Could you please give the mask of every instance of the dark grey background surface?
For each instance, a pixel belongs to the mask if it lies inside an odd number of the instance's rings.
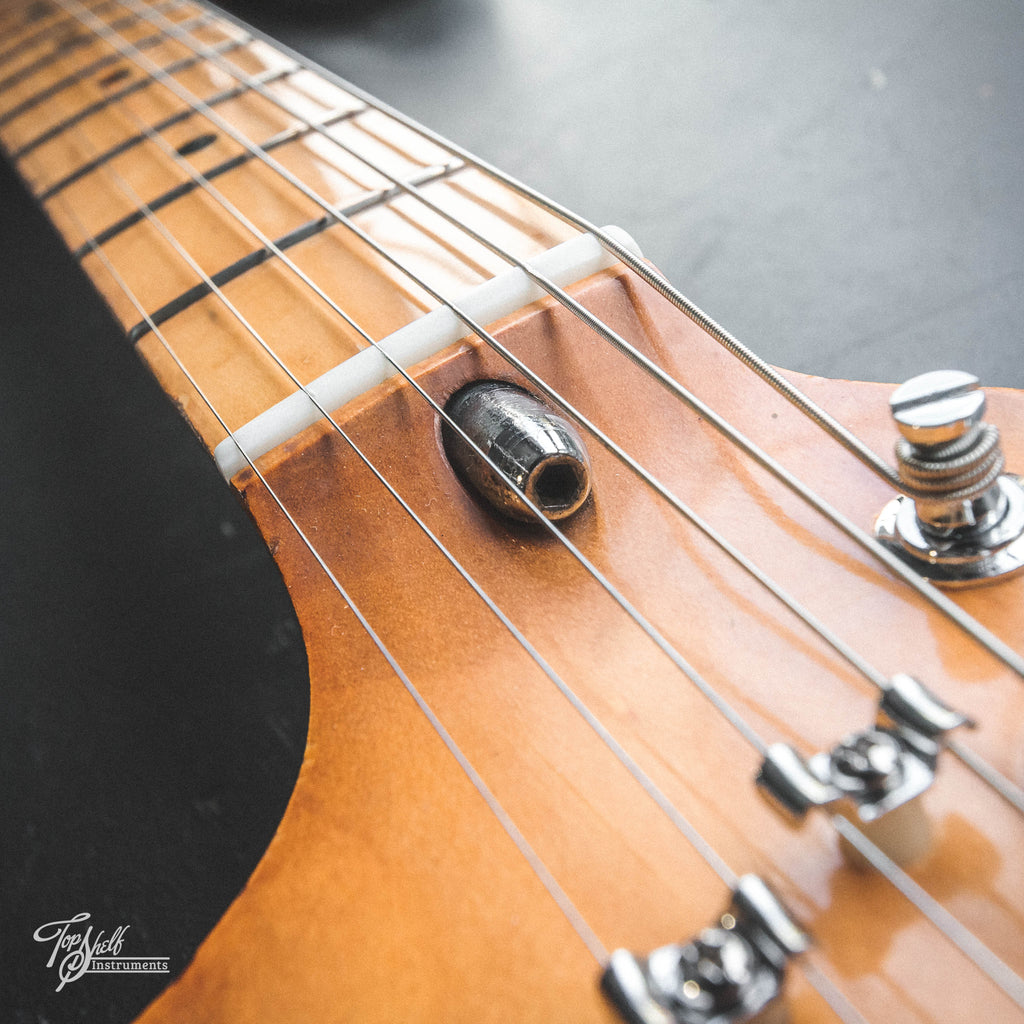
[[[597,222],[623,225],[673,280],[745,342],[779,365],[828,375],[893,380],[936,366],[961,366],[994,383],[1024,386],[1019,330],[1023,297],[1024,7],[1015,2],[666,2],[443,0],[299,9],[238,2],[240,14]],[[127,924],[130,951],[170,957],[177,972],[239,888],[274,830],[301,756],[307,706],[302,645],[276,572],[247,521],[6,169],[0,169],[3,263],[0,270],[0,773],[2,779],[0,1012],[16,1022],[130,1019],[159,988],[159,980],[87,977],[59,993],[32,931],[42,923],[88,909],[99,928]]]

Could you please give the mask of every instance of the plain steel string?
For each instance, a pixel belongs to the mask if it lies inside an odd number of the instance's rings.
[[[484,330],[484,339],[509,362],[552,398],[636,474],[673,506],[843,657],[879,691],[884,690],[887,678],[826,627],[731,544],[571,404]],[[396,370],[412,383],[411,378],[384,350],[380,350],[376,341],[267,236],[242,214],[201,172],[196,169],[157,132],[127,108],[125,112],[141,129],[140,134],[156,144],[195,181],[338,314],[371,345],[378,348]],[[948,741],[947,748],[971,770],[1020,812],[1024,814],[1024,792],[971,750],[955,741]],[[331,424],[345,436],[328,412],[296,381],[297,385]],[[383,200],[401,191],[395,187],[374,197]],[[354,207],[365,206],[365,202],[346,205],[346,216],[350,216]],[[444,169],[453,173],[466,165]],[[382,482],[390,489],[390,484],[381,477]],[[475,581],[466,579],[475,589]]]
[[[24,38],[14,43],[0,54],[0,65],[6,64],[11,60],[25,52],[49,41],[53,34],[63,28],[74,26],[74,18],[69,16],[60,20],[56,23],[39,27]],[[89,8],[93,13],[115,6],[114,0],[101,0],[101,2]],[[59,12],[63,9],[55,5],[50,14]],[[29,64],[27,63],[17,70],[14,74],[18,74]],[[10,76],[4,76],[4,80]]]
[[[308,57],[289,47],[208,0],[203,0],[204,6],[211,8],[237,26],[249,29],[259,38],[303,63],[305,67],[318,73],[363,100],[374,109],[395,119],[417,133],[465,160],[467,164],[504,183],[524,197],[533,201],[561,220],[584,232],[595,234],[608,250],[774,388],[890,485],[898,489],[903,486],[896,471],[825,411],[680,293],[664,278],[600,228],[396,109]]]
[[[265,164],[283,176],[318,206],[337,219],[380,255],[460,318],[469,330],[485,340],[489,338],[485,331],[455,305],[447,301],[349,220],[340,216],[337,210],[273,158],[260,152],[258,146],[209,108],[207,104],[166,76],[159,76],[158,80],[232,138],[244,146]],[[634,619],[658,647],[663,650],[715,706],[756,749],[758,745],[755,735],[733,712],[711,687],[698,677],[678,652],[661,637],[623,597],[617,593],[593,565],[552,526],[544,516],[540,520],[554,535],[588,570],[601,585]],[[107,38],[141,68],[157,78],[160,70],[153,62],[124,41],[118,42],[115,33],[106,32],[103,23],[98,23],[100,28],[97,32]],[[446,418],[429,396],[424,395],[441,417]],[[308,119],[293,114],[299,121],[309,124]],[[415,381],[410,382],[419,389]]]
[[[895,471],[776,371],[739,342],[661,276],[602,229],[379,100],[348,81],[212,4],[207,3],[228,21],[246,30],[367,103],[371,108],[390,117],[443,148],[472,167],[501,182],[566,223],[598,238],[604,247],[641,278],[785,396],[808,417],[859,458],[894,488],[908,493]],[[816,494],[681,385],[635,349],[624,342],[620,350],[745,453],[850,538],[1014,672],[1024,679],[1024,658],[842,514]]]
[[[932,917],[931,911],[936,904],[932,903],[914,904],[927,917],[933,922],[946,937],[955,944],[985,973],[1001,987],[1006,988],[1000,974],[1008,972],[1013,975],[989,949],[965,929],[961,928],[951,934],[943,927],[945,919]],[[162,225],[152,212],[147,209],[146,214],[156,225],[160,227],[164,234],[182,256],[189,261],[195,271],[206,279],[207,283],[215,292],[221,300],[232,312],[239,321],[282,367],[287,372],[287,368],[283,366],[274,354],[253,329],[213,283],[198,267],[169,232]],[[903,874],[901,870],[894,865],[889,864],[888,871],[895,871],[895,878],[890,878],[888,873],[883,869],[883,873],[896,887],[899,892],[913,901],[912,894],[915,890],[913,884],[909,878],[905,879],[903,884],[898,884],[899,876]],[[751,730],[747,740],[763,753],[765,748],[764,743]],[[120,179],[122,183],[120,187],[130,194],[135,202],[139,202],[138,198],[129,187],[111,167],[110,171]],[[726,884],[736,884],[729,881],[730,877],[734,880],[735,876],[724,862],[718,861],[724,868],[727,874],[722,876]],[[873,844],[865,837],[861,835],[861,843],[873,848]],[[878,859],[884,857],[879,850],[879,857],[872,860],[877,865],[885,862]],[[534,514],[541,518],[539,510],[533,508]],[[717,855],[705,845],[706,849],[711,852],[717,861]],[[713,861],[709,861],[712,867],[716,866]],[[1004,968],[1003,972],[999,971],[1000,966]],[[671,810],[670,815],[675,809],[670,806]],[[705,852],[698,847],[699,852]],[[497,469],[492,463],[492,468]],[[827,998],[824,992],[823,997]],[[482,455],[478,448],[478,453]],[[744,729],[749,728],[744,725]],[[684,830],[684,835],[688,834]]]
[[[513,842],[586,947],[600,965],[608,961],[608,952],[577,909],[514,823],[409,678],[263,475],[238,441],[210,400],[170,346],[159,327],[139,302],[100,247],[84,228],[65,198],[61,196],[60,201],[108,272],[139,312],[163,347],[223,429],[311,554],[393,671]]]
[[[703,837],[646,775],[594,715],[548,665],[479,585],[447,550],[349,436],[307,391],[307,396],[330,422],[339,435],[347,442],[359,458],[399,503],[403,509],[486,604],[556,686],[640,785],[710,867],[730,889],[734,889],[738,881],[738,876]],[[111,167],[108,172],[117,179],[118,186],[145,212],[146,217],[156,225],[179,253],[203,279],[236,318],[300,389],[305,390],[299,382],[269,346],[247,322],[238,310],[228,301],[219,288],[202,272],[183,248],[149,208],[141,201],[131,186]],[[830,1007],[845,1024],[865,1024],[864,1019],[832,981],[815,965],[805,958],[799,964],[810,984],[815,988]],[[311,546],[307,538],[284,508],[281,502],[245,452],[194,380],[169,347],[161,332],[157,331],[157,335],[164,347],[228,434],[242,455],[296,529],[300,537],[326,571],[323,560]],[[568,906],[576,915],[565,914],[576,927],[577,920],[603,951],[602,947],[572,903],[562,891],[541,861],[537,857],[538,865],[533,864],[536,853],[527,845],[527,850],[520,850],[534,869],[543,868],[543,874],[538,871],[542,882],[550,889],[545,878],[549,879],[563,896]],[[90,237],[87,243],[91,251],[100,255],[105,265],[119,285],[126,293],[152,330],[156,328],[151,317],[146,313],[109,262],[94,238]],[[481,794],[514,840],[521,835],[501,809],[495,798],[489,799],[490,794],[488,790]],[[414,690],[409,691],[448,745],[447,735],[436,718]],[[339,592],[358,615],[362,623],[376,643],[378,637],[368,626],[334,576],[327,570],[329,578],[339,588]],[[479,778],[464,755],[449,745],[450,750],[473,781]],[[231,204],[224,200],[225,207],[250,230],[259,237],[261,233],[254,226],[250,226],[245,217],[231,208]],[[566,909],[556,893],[552,892],[553,897],[562,909]],[[596,956],[595,949],[587,941],[586,934],[580,936]],[[408,689],[412,684],[399,672],[400,677]],[[72,215],[82,233],[86,234],[76,216]],[[519,491],[521,498],[528,504],[532,503]],[[392,658],[387,657],[393,668],[397,668]],[[534,514],[540,516],[539,509],[532,507]],[[62,198],[62,202],[67,208],[67,202]],[[313,282],[306,282],[316,289]],[[296,266],[296,272],[304,276]],[[367,337],[358,326],[353,325]],[[607,962],[607,952],[603,959]],[[88,147],[89,141],[83,140]]]
[[[737,876],[671,804],[668,800],[639,769],[606,730],[579,700],[542,662],[535,654],[535,659],[589,724],[619,758],[635,778],[706,861],[728,886],[734,887]],[[332,423],[341,436],[349,443],[357,454],[382,482],[424,532],[430,537],[463,577],[486,602],[491,609],[521,641],[528,652],[532,653],[525,640],[498,609],[490,599],[434,537],[389,483],[382,476],[344,432],[311,396],[307,395]],[[802,964],[810,982],[846,1024],[861,1024],[863,1018],[849,1003],[839,990],[811,964],[805,960]],[[230,305],[221,293],[219,289],[215,289],[218,295],[282,368],[291,377],[298,387],[302,387],[277,357]],[[131,191],[133,200],[139,203],[139,198],[121,178],[121,189],[127,192]],[[174,238],[164,231],[166,236],[184,257],[188,258]],[[94,239],[90,239],[89,247],[95,253],[99,248]],[[146,215],[150,219],[160,224],[152,212],[147,210]],[[252,232],[261,238],[260,232],[250,225],[246,224]],[[153,327],[152,319],[145,314],[145,320]],[[130,294],[137,309],[144,313],[139,305]],[[189,260],[195,270],[201,274],[193,261]],[[237,219],[245,223],[245,218],[239,214]],[[105,254],[101,253],[104,263],[108,265]],[[207,401],[205,395],[198,391],[203,400]],[[224,199],[225,209],[231,205]],[[120,178],[111,167],[110,172]],[[125,288],[124,283],[119,281],[120,287]],[[162,138],[161,143],[169,149]],[[195,382],[189,377],[190,382],[195,386]],[[540,510],[534,510],[538,516]],[[167,344],[161,336],[162,343]],[[210,191],[215,191],[210,185]]]
[[[662,650],[669,654],[681,669],[689,675],[691,679],[702,691],[708,699],[712,701],[715,705],[741,733],[756,749],[762,749],[763,753],[763,744],[759,745],[760,741],[753,735],[752,731],[747,728],[745,723],[735,715],[730,707],[722,701],[714,691],[709,688],[705,688],[706,684],[702,685],[703,680],[693,674],[689,667],[673,649],[662,646],[663,639],[649,629],[646,629],[647,624],[643,622],[634,613],[634,619],[645,628],[651,638],[662,647]],[[239,140],[243,144],[252,145],[251,140],[247,140],[243,137],[239,137],[230,126],[225,123],[225,128]],[[475,329],[479,333],[481,333],[481,329],[470,320],[464,316],[460,317],[464,320],[471,329]],[[390,255],[377,247],[379,252],[387,258],[395,262]],[[359,233],[363,239],[376,247],[375,243],[360,232]],[[555,531],[554,531],[564,545],[570,546],[564,538]],[[607,581],[604,581],[602,577],[600,580],[605,587],[615,596],[612,590],[608,588]],[[438,301],[444,302],[444,298],[434,293]],[[588,568],[593,574],[597,572],[593,567],[588,564]],[[574,550],[575,555],[582,560],[582,554]],[[461,315],[459,310],[451,307],[457,315]],[[312,196],[316,199],[323,205],[323,201],[318,197]],[[395,265],[400,269],[404,269],[396,261]],[[545,525],[549,525],[546,519],[542,519]],[[423,282],[419,282],[421,286],[426,287]],[[443,416],[444,414],[438,409],[437,411]],[[165,78],[163,83],[167,84],[167,80]],[[626,608],[625,604],[621,605]],[[358,232],[358,228],[354,230]],[[411,382],[415,385],[415,382]],[[476,447],[474,444],[472,447]],[[302,187],[300,182],[299,185]],[[428,401],[430,400],[428,396]]]
[[[201,268],[148,206],[119,174],[111,169],[119,187],[155,226],[244,329],[312,403],[321,415],[352,449],[355,454],[387,489],[415,524],[420,528],[571,704],[641,786],[728,886],[735,886],[738,877],[613,737],[610,732],[561,678],[479,584],[429,528],[315,396],[311,393],[206,272]],[[376,341],[347,314],[303,271],[210,183],[203,178],[205,191],[223,205],[230,214],[268,248],[316,294],[326,302],[373,346],[383,353]],[[538,520],[544,518],[539,509],[510,479],[505,478]],[[390,357],[386,357],[403,377],[426,398],[426,392]],[[487,457],[455,423],[446,417],[447,421],[481,457]],[[166,153],[184,164],[188,163],[162,139],[158,139]],[[488,458],[488,462],[497,474],[502,471]],[[190,168],[197,181],[203,176]]]
[[[390,253],[322,198],[271,157],[261,154],[259,147],[213,111],[207,105],[167,76],[163,76],[158,82],[174,92],[240,144],[244,146],[338,221],[440,303],[447,306],[467,327],[468,331],[485,338],[488,333],[455,304],[449,302],[419,277],[407,269]],[[539,524],[550,532],[646,633],[651,640],[684,672],[714,705],[756,749],[765,749],[750,729],[662,636],[579,550],[544,516],[533,506]],[[477,454],[515,490],[515,484],[506,477],[490,459],[400,367],[398,369],[444,420],[466,440]],[[132,60],[148,71],[147,64],[159,71],[144,55],[132,55],[130,44],[119,48]],[[77,4],[77,0],[57,0],[63,4]],[[391,362],[391,358],[382,350],[382,354]],[[376,346],[374,339],[367,339]]]
[[[99,246],[90,238],[90,248],[100,259],[117,284],[131,301],[170,357],[220,424],[324,572],[381,653],[483,799],[591,954],[603,966],[610,958],[604,946],[496,799],[434,713],[405,674],[263,476],[235,437],[203,391],[169,345],[162,332],[137,300]],[[798,966],[843,1024],[867,1024],[866,1020],[829,978],[808,956],[804,956]],[[60,196],[60,201],[83,234],[87,234],[65,198]],[[724,869],[735,878],[728,866]]]
[[[464,324],[573,416],[609,450],[787,607],[876,687],[882,689],[887,679],[794,600],[713,528],[698,516],[553,389],[489,334],[464,316],[460,316]],[[537,278],[525,262],[512,257],[457,221],[424,197],[415,187],[398,179],[354,150],[337,141],[328,131],[281,102],[272,94],[261,88],[256,91],[310,129],[317,132],[407,193],[411,194],[496,253]],[[225,121],[217,119],[238,141],[285,177],[403,273],[459,316],[459,311],[442,295],[426,287],[425,283],[394,258],[321,197],[313,193],[276,162],[262,154],[252,141],[237,135]],[[949,745],[955,755],[1019,811],[1024,813],[1024,792],[976,755],[956,742]],[[213,58],[215,62],[242,84],[251,84],[254,80],[221,58]],[[334,302],[320,294],[355,330],[360,330]],[[138,5],[122,2],[122,6],[145,18]],[[179,39],[185,34],[178,25],[172,34]],[[144,57],[138,63],[143,67],[150,62]],[[160,14],[160,20],[174,25]],[[190,94],[186,102],[197,100]]]
[[[960,933],[954,934],[948,933],[942,926],[941,921],[932,916],[930,912],[932,908],[928,903],[923,904],[915,904],[918,910],[932,921],[932,923],[970,959],[985,973],[1011,996],[1011,998],[1018,998],[1005,986],[1009,985],[1014,988],[1019,987],[1021,991],[1021,1000],[1018,1000],[1020,1005],[1024,1008],[1024,983],[990,950],[979,940],[968,931],[963,928]],[[755,748],[763,752],[765,747],[762,741],[754,734],[749,734],[746,726],[740,721],[739,725],[736,719],[730,713],[731,711],[726,704],[726,708],[723,712],[727,718]],[[588,565],[592,574],[600,581],[604,580],[596,570],[596,568],[590,567],[585,558],[564,538],[558,532],[542,515],[540,518],[544,524],[549,526],[558,538],[568,547],[573,551],[583,564]],[[913,891],[910,885],[901,886],[897,884],[897,877],[904,874],[901,870],[890,862],[891,868],[895,870],[897,876],[891,877],[887,874],[884,876],[902,893],[910,898],[908,894]],[[225,128],[239,141],[245,144],[252,145],[251,140],[247,140],[243,137],[239,138],[231,127],[225,123]],[[678,660],[677,663],[681,667],[686,664],[673,649],[669,648],[676,657],[672,660]],[[449,307],[468,324],[473,323],[453,307]],[[165,76],[161,80],[163,84],[169,86],[175,84]],[[874,846],[866,837],[861,836],[861,842],[870,847]],[[657,641],[662,638],[655,632],[649,632],[650,636]],[[140,57],[130,57],[137,63],[141,63],[147,59]],[[712,690],[711,694],[704,694],[714,701],[717,696]],[[700,686],[700,682],[699,677],[695,678],[691,676],[696,685]],[[636,617],[637,623],[643,625],[642,617]],[[471,444],[482,457],[483,453],[470,442]],[[538,510],[534,509],[534,515],[539,514]],[[608,587],[607,581],[604,581],[604,586]],[[628,603],[623,603],[623,607],[626,608]],[[876,859],[876,865],[882,862]],[[128,50],[122,49],[129,56]],[[492,468],[497,468],[492,463]],[[883,856],[879,850],[880,857]],[[909,883],[910,879],[905,879]]]
[[[856,652],[761,570],[755,563],[736,548],[718,531],[704,520],[566,399],[537,375],[487,331],[480,330],[482,339],[576,420],[606,448],[791,611],[879,691],[883,691],[888,681],[886,676]],[[139,126],[143,135],[161,147],[198,185],[218,202],[370,344],[377,349],[399,373],[415,386],[410,377],[387,352],[266,235],[254,225],[200,172],[166,142],[163,137],[130,111],[125,111]],[[1024,791],[1013,783],[971,750],[953,740],[946,745],[955,756],[1020,812],[1024,814]],[[351,216],[351,205],[335,211],[341,224]],[[320,404],[307,393],[314,405],[329,421],[334,422]],[[400,193],[399,185],[393,185],[387,197]],[[451,308],[450,300],[440,299],[444,305]],[[451,168],[453,173],[466,165]]]

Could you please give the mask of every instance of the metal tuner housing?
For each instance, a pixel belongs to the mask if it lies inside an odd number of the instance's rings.
[[[949,588],[990,582],[1024,568],[1024,488],[1020,477],[1005,473],[998,428],[982,421],[987,401],[976,377],[963,371],[942,370],[919,375],[900,386],[891,396],[890,409],[901,436],[896,446],[899,473],[906,493],[887,503],[875,522],[875,537],[923,576]]]
[[[448,419],[440,424],[446,457],[463,483],[501,515],[524,521],[537,521],[537,511],[550,520],[562,520],[574,514],[583,506],[591,492],[591,469],[588,454],[574,426],[562,415],[521,387],[498,379],[471,383],[454,394],[444,407]]]

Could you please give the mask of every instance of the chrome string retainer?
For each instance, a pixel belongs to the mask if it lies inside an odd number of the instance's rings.
[[[876,538],[921,574],[939,584],[956,587],[982,583],[1024,568],[1024,489],[1020,478],[1003,472],[1005,462],[997,428],[981,420],[987,404],[977,378],[965,372],[943,370],[923,374],[904,383],[893,394],[889,405],[901,436],[895,447],[899,473],[907,492],[887,503],[875,523]]]
[[[829,752],[817,754],[806,760],[787,743],[772,744],[755,781],[778,806],[800,819],[813,807],[851,804],[868,838],[899,864],[908,864],[920,857],[930,844],[930,828],[916,799],[933,783],[947,732],[957,727],[974,725],[967,717],[949,708],[912,676],[897,673],[881,693],[876,724],[845,738]]]
[[[624,1020],[633,1024],[782,1024],[786,1019],[785,1004],[780,1000],[788,959],[808,949],[810,939],[760,877],[746,874],[738,881],[729,906],[716,923],[689,942],[659,947],[646,957],[637,957],[624,949],[615,950],[601,979],[602,989]]]

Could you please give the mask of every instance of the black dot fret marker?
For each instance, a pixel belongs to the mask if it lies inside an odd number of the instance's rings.
[[[53,97],[122,59],[120,53],[111,53],[99,58],[82,68],[66,76],[16,105],[0,117],[0,127],[40,105]],[[125,66],[99,79],[98,84],[103,87],[107,87],[129,76],[131,71]],[[140,51],[150,49],[162,42],[165,37],[158,33],[139,41],[135,45]]]
[[[28,7],[24,16],[24,24],[32,24],[42,19],[55,11],[55,7],[44,0],[38,0]]]
[[[40,146],[50,141],[94,114],[133,93],[169,78],[180,72],[202,63],[208,59],[205,54],[182,59],[168,66],[160,73],[131,83],[102,99],[86,106],[40,134],[12,153],[12,160],[17,161]],[[215,52],[219,53],[228,52],[248,44],[252,40],[232,41],[216,48]]]
[[[63,38],[56,42],[53,49],[0,81],[0,92],[25,80],[59,60],[75,49],[91,42],[98,38],[88,33],[69,32]],[[139,15],[131,14],[118,19],[110,24],[110,28],[119,31],[132,25],[139,21]],[[53,29],[47,29],[40,33],[40,38],[23,41],[23,46],[33,45],[37,42],[45,41],[45,37],[53,33]],[[92,73],[91,68],[84,68],[68,78],[74,79],[78,74],[85,75]],[[103,59],[108,64],[119,58],[117,54]]]
[[[184,143],[176,149],[178,155],[184,157],[194,154],[206,148],[217,140],[217,135],[213,133],[206,133],[197,136]]]
[[[190,178],[147,203],[149,212],[154,212],[187,195],[214,179],[243,165],[254,158],[255,154],[247,150],[205,171],[202,178]],[[78,260],[91,253],[93,244],[103,245],[124,231],[146,219],[146,210],[136,209],[94,236],[91,244],[87,243],[77,249],[74,254]],[[260,153],[266,153],[309,134],[314,128],[310,126],[289,129],[268,140],[260,149]],[[346,111],[329,119],[325,124],[333,124],[352,116],[359,111]],[[210,141],[216,141],[214,135]]]
[[[127,67],[120,67],[111,72],[99,79],[98,83],[102,88],[107,88],[127,78],[131,73]]]
[[[88,161],[40,193],[39,200],[44,201],[84,177],[103,166],[111,160],[145,142],[148,137],[148,132],[142,132],[117,144],[98,156]],[[213,107],[239,97],[250,90],[250,86],[242,84],[225,89],[204,101],[206,106]],[[152,131],[158,134],[198,114],[194,109],[186,109],[169,116],[152,127]],[[275,81],[287,76],[291,71],[287,70],[274,73],[266,77],[265,81]]]

